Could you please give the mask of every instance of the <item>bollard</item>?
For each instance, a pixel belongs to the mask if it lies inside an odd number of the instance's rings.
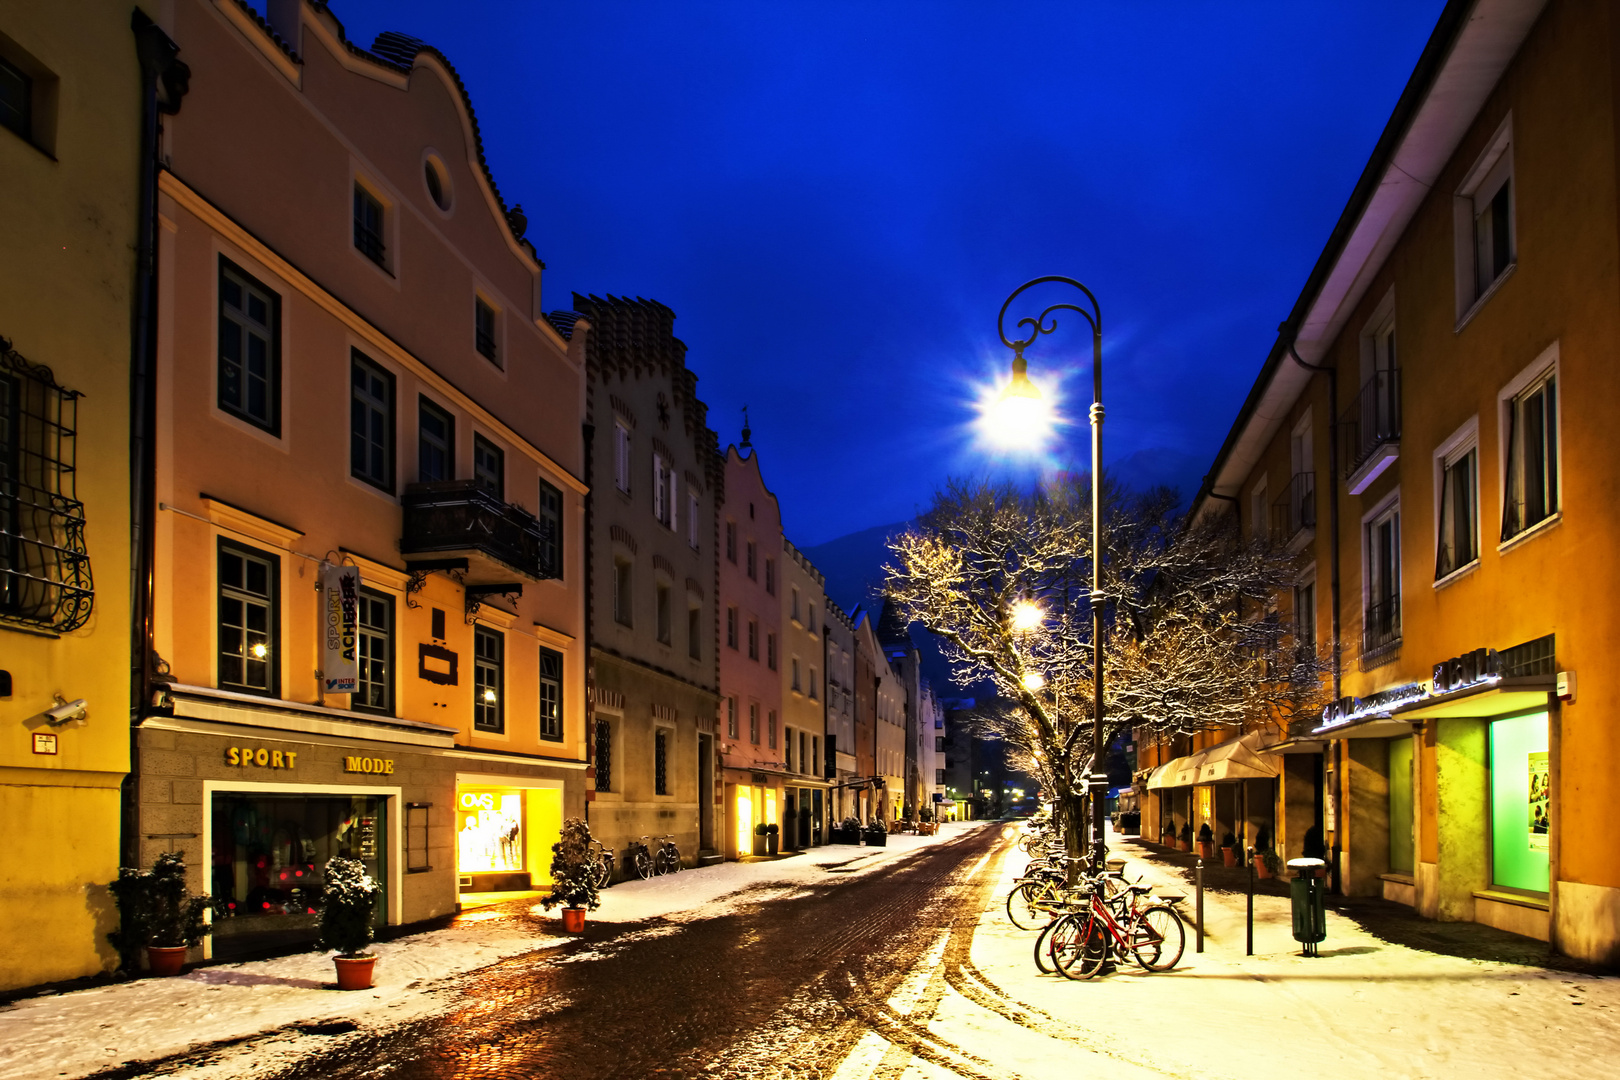
[[[1201,857],[1196,861],[1195,876],[1196,887],[1195,908],[1196,938],[1196,952],[1201,954],[1204,950],[1204,865]]]
[[[1246,956],[1253,956],[1254,932],[1254,903],[1256,879],[1254,864],[1255,850],[1251,846],[1248,850],[1248,880]]]

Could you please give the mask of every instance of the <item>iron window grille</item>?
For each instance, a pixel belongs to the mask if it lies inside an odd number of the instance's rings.
[[[659,795],[670,795],[667,773],[668,757],[668,736],[666,730],[660,729],[655,734],[655,793]]]
[[[449,412],[423,396],[419,401],[418,436],[419,449],[418,470],[418,481],[424,483],[449,481],[454,479],[454,418]]]
[[[225,259],[221,257],[218,287],[218,408],[279,437],[280,367],[280,296]]]
[[[1555,675],[1558,669],[1555,652],[1555,635],[1549,634],[1501,651],[1498,658],[1500,671],[1504,678],[1542,677]]]
[[[351,699],[351,707],[357,710],[392,716],[394,704],[394,600],[386,594],[362,588],[358,600],[358,630],[357,639],[358,687]]]
[[[384,266],[385,248],[383,237],[384,208],[379,201],[356,183],[353,194],[353,234],[354,246],[362,254],[380,266]]]
[[[561,741],[563,737],[561,700],[562,696],[563,656],[556,651],[542,647],[540,652],[539,713],[539,737],[548,741]]]
[[[76,494],[76,450],[77,404],[80,393],[60,387],[49,368],[29,362],[0,337],[0,618],[64,634],[83,626],[92,612],[94,596],[91,566],[84,539],[85,511]]]
[[[491,361],[498,363],[495,321],[496,317],[494,308],[480,298],[475,298],[475,346],[478,352]]]
[[[503,672],[504,666],[504,641],[499,633],[481,626],[475,628],[474,685],[474,726],[477,730],[499,733],[504,732]]]
[[[274,696],[278,695],[279,661],[278,593],[280,561],[278,556],[221,539],[218,550],[218,681],[221,689]]]
[[[613,791],[612,779],[612,735],[610,722],[603,719],[595,720],[594,751],[595,791]]]
[[[353,352],[351,363],[351,472],[353,476],[385,491],[393,492],[394,408],[394,376],[358,352]]]

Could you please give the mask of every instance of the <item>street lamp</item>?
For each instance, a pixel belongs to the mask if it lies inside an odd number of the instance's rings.
[[[1075,279],[1062,276],[1043,276],[1024,283],[1009,295],[998,316],[998,334],[1003,344],[1013,351],[1012,380],[996,404],[992,430],[1007,431],[1015,424],[1029,425],[1033,409],[1039,406],[1039,393],[1028,379],[1024,350],[1042,335],[1055,331],[1057,323],[1052,317],[1058,311],[1073,311],[1085,319],[1093,331],[1093,401],[1089,413],[1091,432],[1092,564],[1091,591],[1094,701],[1093,764],[1088,785],[1092,814],[1092,848],[1095,869],[1105,866],[1106,854],[1103,790],[1107,785],[1107,775],[1101,769],[1104,696],[1102,563],[1101,432],[1103,419],[1101,359],[1101,310],[1092,291]],[[1022,318],[1014,325],[1018,333],[1028,332],[1028,337],[1008,338],[1005,319],[1012,302],[1029,288],[1048,283],[1070,285],[1083,294],[1090,308],[1073,303],[1051,304],[1033,318]]]

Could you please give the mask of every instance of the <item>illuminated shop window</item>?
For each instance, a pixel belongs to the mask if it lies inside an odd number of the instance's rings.
[[[523,871],[525,865],[525,839],[523,798],[521,791],[505,789],[462,788],[457,795],[457,868],[461,874]]]

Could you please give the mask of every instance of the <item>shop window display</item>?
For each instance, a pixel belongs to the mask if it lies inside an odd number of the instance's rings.
[[[386,799],[373,797],[216,793],[212,805],[212,884],[215,955],[230,954],[232,939],[252,934],[254,947],[267,943],[263,935],[272,935],[279,941],[313,940],[318,931],[326,862],[335,855],[360,860],[385,891],[379,895],[378,922],[386,920]]]
[[[521,872],[525,866],[523,793],[515,791],[464,789],[459,792],[457,806],[458,826],[458,871],[463,874],[482,873]]]
[[[1492,884],[1497,887],[1543,894],[1549,889],[1549,860],[1550,808],[1548,720],[1545,712],[1495,721],[1490,726],[1490,750],[1492,845]]]

